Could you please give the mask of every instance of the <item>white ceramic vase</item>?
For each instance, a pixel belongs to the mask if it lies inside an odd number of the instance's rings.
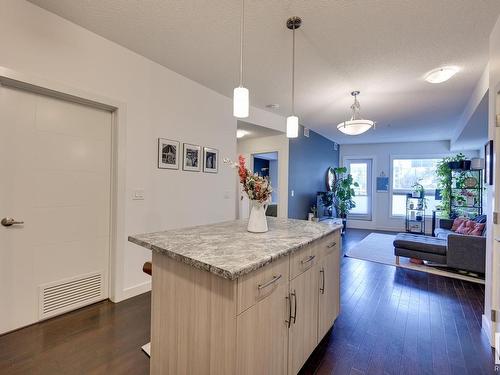
[[[247,231],[254,233],[263,233],[268,231],[267,219],[266,216],[266,211],[268,204],[259,202],[254,200],[250,200],[251,208],[248,224]]]

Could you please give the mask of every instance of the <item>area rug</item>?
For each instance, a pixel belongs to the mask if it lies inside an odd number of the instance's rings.
[[[393,242],[396,236],[392,235],[375,233],[372,233],[346,252],[346,256],[359,259],[415,270],[449,277],[473,282],[477,283],[484,284],[484,280],[477,278],[433,267],[411,263],[409,259],[410,258],[400,257],[400,265],[396,265],[395,260]]]

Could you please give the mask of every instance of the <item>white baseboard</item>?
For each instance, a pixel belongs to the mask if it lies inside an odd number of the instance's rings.
[[[494,342],[494,325],[487,316],[483,314],[482,317],[482,329],[487,336],[490,343],[490,346],[494,347],[495,343]]]
[[[148,292],[151,290],[151,281],[146,281],[146,282],[127,288],[125,288],[122,292],[120,296],[112,300],[112,302],[117,303],[132,297]]]

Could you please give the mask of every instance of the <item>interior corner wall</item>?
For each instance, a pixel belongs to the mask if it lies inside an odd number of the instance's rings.
[[[289,156],[288,217],[298,219],[307,219],[311,206],[316,205],[316,200],[317,192],[326,191],[326,175],[328,167],[337,167],[339,164],[339,149],[334,142],[319,134],[311,130],[309,132],[309,137],[304,137],[304,128],[300,126],[298,138],[290,139],[289,144],[290,149]]]
[[[128,235],[228,220],[235,218],[235,171],[220,163],[223,157],[236,155],[236,121],[232,114],[232,100],[64,19],[23,0],[1,0],[0,44],[2,48],[0,55],[0,65],[26,75],[38,77],[126,104],[126,142],[118,146],[125,157],[125,183],[126,199],[119,203],[125,214],[125,232],[117,234],[124,246],[116,250],[122,262],[115,265],[122,276],[115,276],[112,298],[116,301],[147,291],[150,287],[150,277],[142,273],[142,264],[151,258],[151,252],[126,241]],[[215,174],[177,170],[162,170],[157,168],[157,137],[163,137],[204,146],[216,147],[219,151],[219,172]],[[259,125],[275,128],[284,127],[285,121],[282,117],[252,107],[252,116]],[[145,200],[132,200],[133,189],[145,189]]]
[[[344,145],[340,145],[340,153],[341,165],[344,164],[345,159],[373,159],[372,174],[372,220],[348,220],[348,227],[379,230],[396,231],[404,231],[405,225],[403,217],[392,217],[391,212],[391,192],[376,192],[376,177],[381,175],[382,172],[389,177],[390,184],[392,184],[391,167],[391,157],[435,157],[440,158],[451,155],[457,154],[459,152],[450,152],[450,141],[433,141],[431,142],[383,143]],[[478,157],[480,152],[473,150],[471,151],[459,151],[465,154],[467,158]],[[431,222],[429,217],[426,223],[426,229],[430,234]]]
[[[278,196],[278,211],[277,216],[283,218],[288,217],[288,183],[289,161],[289,144],[288,139],[285,134],[272,136],[243,139],[239,139],[237,143],[237,155],[243,155],[247,160],[247,168],[254,169],[251,160],[251,155],[259,153],[278,152],[278,187],[279,191]],[[240,200],[238,197],[238,204],[240,208],[237,217],[242,218],[248,217],[249,212],[247,199]]]

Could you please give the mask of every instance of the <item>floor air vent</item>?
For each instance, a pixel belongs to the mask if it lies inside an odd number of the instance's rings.
[[[61,314],[98,301],[104,299],[103,280],[103,274],[100,272],[90,274],[82,275],[72,278],[46,284],[39,286],[40,297],[39,310],[39,320],[46,319],[53,316]]]

